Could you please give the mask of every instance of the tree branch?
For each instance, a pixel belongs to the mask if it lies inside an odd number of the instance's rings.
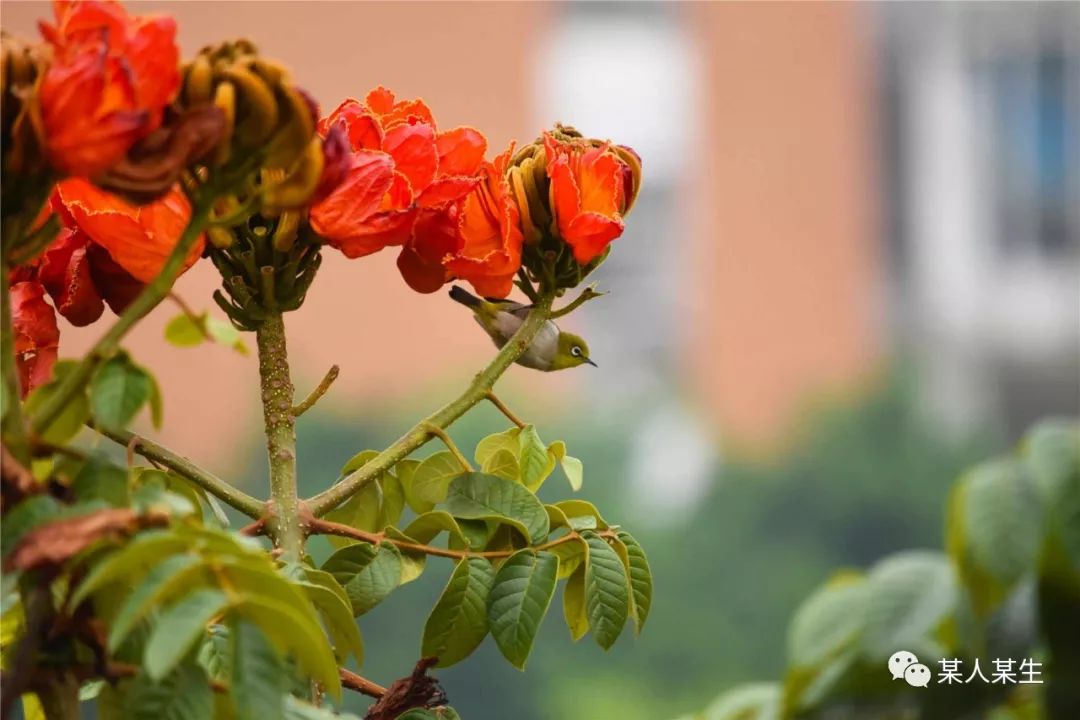
[[[300,507],[297,491],[295,418],[292,411],[294,389],[290,375],[283,318],[281,312],[270,312],[256,332],[259,361],[261,392],[270,476],[271,498],[273,509],[269,526],[276,546],[298,561],[303,555],[303,534],[300,527]]]
[[[450,435],[443,429],[435,425],[430,424],[425,427],[429,434],[434,437],[439,437],[443,443],[454,457],[457,462],[462,468],[464,472],[472,472],[473,468],[467,459],[453,441]]]
[[[380,698],[386,694],[387,689],[363,677],[344,668],[339,668],[339,675],[341,680],[342,686],[348,689],[356,691],[368,696],[376,699]]]
[[[548,318],[552,300],[551,294],[541,297],[513,337],[503,347],[488,366],[479,374],[461,396],[421,421],[395,442],[362,467],[328,489],[312,497],[307,503],[314,516],[321,516],[350,497],[391,467],[430,440],[429,425],[445,429],[468,410],[484,399],[500,376],[526,351],[537,333]]]
[[[508,419],[513,423],[520,428],[524,428],[526,424],[521,420],[496,396],[494,392],[489,390],[485,397],[490,402]]]
[[[312,408],[316,403],[329,389],[333,382],[337,379],[340,369],[338,365],[333,364],[316,388],[300,403],[292,407],[291,411],[294,417],[298,417]]]
[[[594,289],[594,285],[590,285],[583,290],[580,295],[564,307],[558,310],[553,311],[549,314],[551,319],[559,318],[568,314],[588,301],[606,295],[606,292],[599,292]]]
[[[465,558],[479,558],[496,559],[509,557],[520,549],[481,551],[457,550],[407,541],[388,536],[383,533],[376,533],[362,530],[340,523],[315,518],[309,521],[307,527],[309,534],[333,535],[352,539],[376,545],[385,542],[392,544],[400,550],[459,560]],[[565,535],[533,547],[537,551],[546,550],[580,538],[580,534],[572,530]],[[599,536],[609,538],[616,537],[616,533],[610,530],[596,531]]]
[[[162,446],[125,430],[111,430],[95,427],[95,431],[123,446],[131,446],[135,452],[150,461],[158,463],[192,482],[220,500],[251,518],[258,519],[264,511],[264,504],[253,497],[239,490],[227,482]]]
[[[99,362],[111,356],[118,350],[120,342],[137,323],[163,300],[182,271],[186,257],[205,227],[209,202],[196,202],[192,208],[192,213],[188,224],[159,273],[124,311],[110,328],[86,354],[77,366],[61,380],[55,392],[43,402],[31,423],[34,434],[42,435],[60,415],[76,393],[85,385]]]

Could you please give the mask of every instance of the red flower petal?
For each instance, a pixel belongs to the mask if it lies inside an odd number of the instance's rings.
[[[431,125],[420,123],[398,125],[386,131],[383,141],[383,150],[391,155],[395,162],[395,169],[407,177],[415,193],[422,192],[434,179],[438,165],[438,157],[435,142],[435,133]]]
[[[421,208],[437,208],[465,197],[475,188],[481,179],[477,177],[448,177],[437,180],[427,187],[416,201]]]
[[[438,263],[425,262],[413,248],[406,246],[402,250],[397,259],[398,268],[409,287],[417,292],[428,294],[438,291],[445,283],[447,279],[446,270]]]
[[[310,213],[310,222],[314,230],[332,243],[352,236],[381,206],[383,198],[393,183],[393,161],[390,156],[379,151],[363,150],[354,155],[351,168],[345,178],[329,196],[312,206]]]
[[[611,218],[595,213],[582,213],[574,218],[563,233],[565,241],[571,245],[576,260],[583,265],[590,262],[603,252],[609,243],[621,235],[624,229],[624,223],[619,219]]]
[[[75,326],[85,326],[97,320],[103,312],[104,305],[93,280],[87,250],[89,239],[80,233],[64,228],[55,242],[43,253],[38,276],[39,281],[47,290],[55,303],[57,311]]]
[[[10,287],[10,295],[14,336],[14,351],[20,376],[21,394],[24,398],[34,388],[48,381],[58,355],[59,334],[54,311],[44,300],[44,290],[40,284],[33,282],[19,282]]]
[[[438,177],[475,175],[481,167],[487,148],[487,141],[483,134],[471,127],[459,127],[439,134],[436,141],[439,159]]]

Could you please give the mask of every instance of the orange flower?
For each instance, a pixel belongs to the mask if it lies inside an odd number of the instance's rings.
[[[351,258],[365,256],[389,246],[404,246],[400,261],[406,265],[418,258],[439,257],[443,249],[436,244],[447,239],[444,234],[426,233],[427,244],[420,243],[413,228],[437,222],[444,211],[475,188],[486,148],[486,138],[474,128],[461,127],[439,133],[429,108],[421,100],[397,101],[390,91],[381,87],[370,92],[362,103],[349,98],[320,123],[319,132],[325,137],[333,127],[344,129],[353,156],[348,174],[332,193],[312,206],[310,217],[312,227],[325,240]]]
[[[175,42],[176,24],[170,17],[132,17],[117,3],[97,0],[55,1],[55,25],[40,23],[41,34],[53,46],[53,61],[45,73],[40,86],[41,111],[50,160],[61,171],[74,176],[95,176],[119,162],[133,144],[160,126],[164,109],[179,89],[179,53]]]
[[[17,337],[16,344],[25,392],[47,380],[56,357],[57,336],[54,310],[43,301],[47,292],[56,310],[75,326],[85,326],[100,318],[106,304],[116,313],[121,313],[151,279],[158,274],[186,226],[191,212],[187,199],[177,187],[155,202],[137,207],[94,186],[88,180],[73,178],[58,183],[51,199],[51,208],[63,225],[54,240],[35,261],[11,271],[14,324]],[[187,256],[185,270],[202,255],[204,241],[201,237]]]
[[[635,191],[631,169],[608,144],[597,147],[584,142],[559,140],[548,133],[544,137],[548,176],[551,181],[551,206],[560,235],[571,247],[578,263],[585,265],[600,255],[612,241],[622,234],[624,227],[623,216],[628,210]]]
[[[10,291],[14,337],[14,353],[20,377],[21,396],[25,398],[31,389],[48,381],[58,356],[59,333],[53,309],[44,301],[44,291],[40,284],[33,282],[16,282],[11,286]]]
[[[443,265],[454,276],[469,282],[479,294],[488,297],[506,297],[512,288],[514,277],[521,264],[523,238],[518,209],[512,195],[506,172],[512,150],[512,146],[493,161],[484,163],[484,178],[474,190],[461,201],[457,217],[456,230],[461,242],[456,252],[444,258]]]

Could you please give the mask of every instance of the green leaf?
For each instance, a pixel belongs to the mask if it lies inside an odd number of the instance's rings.
[[[356,715],[336,712],[331,708],[325,707],[317,707],[301,700],[292,695],[286,695],[284,699],[285,703],[285,720],[361,720]]]
[[[549,457],[547,448],[541,440],[534,426],[526,425],[519,434],[519,451],[521,474],[521,481],[529,490],[534,492],[540,487],[550,470],[548,466]]]
[[[870,589],[861,574],[844,572],[837,574],[807,598],[797,610],[791,622],[788,635],[788,653],[789,665],[796,667],[811,667],[838,653],[856,641],[863,629]]]
[[[630,603],[627,574],[622,561],[614,549],[600,537],[591,532],[586,532],[583,536],[589,548],[585,569],[586,612],[597,643],[606,650],[610,648],[620,635],[628,617]]]
[[[552,554],[525,549],[516,553],[505,561],[496,574],[493,587],[489,597],[488,616],[491,632],[501,652],[508,661],[519,669],[523,669],[530,653],[539,627],[550,604],[555,588],[558,569],[558,558]]]
[[[308,676],[317,681],[334,697],[340,697],[341,689],[336,659],[324,633],[312,614],[292,605],[260,595],[244,594],[235,605],[237,614],[254,622],[279,651],[291,653]]]
[[[238,619],[231,626],[229,634],[231,641],[230,657],[232,661],[230,688],[237,720],[280,720],[285,717],[283,688],[287,687],[289,681],[284,664],[260,628],[255,624]]]
[[[22,538],[36,527],[59,518],[62,509],[60,503],[49,495],[35,495],[25,499],[17,504],[9,511],[5,506],[5,514],[0,525],[0,545],[4,556],[11,552]]]
[[[72,481],[72,489],[79,501],[102,500],[114,507],[123,507],[129,505],[128,470],[96,456],[90,456]]]
[[[110,628],[108,639],[108,647],[110,651],[115,651],[134,628],[151,610],[154,606],[163,603],[178,590],[182,591],[191,589],[191,582],[206,569],[200,557],[192,554],[172,555],[154,566],[122,604]]]
[[[167,341],[177,347],[193,347],[201,344],[207,339],[201,322],[206,318],[205,314],[198,316],[198,321],[189,314],[182,312],[170,320],[165,327],[164,334]]]
[[[585,526],[591,522],[595,522],[595,528],[603,530],[610,528],[604,520],[595,506],[586,500],[562,500],[554,504],[568,518],[571,527],[577,525],[585,529],[592,529]]]
[[[150,398],[153,388],[153,379],[146,371],[132,362],[126,353],[119,353],[102,364],[95,372],[91,380],[90,395],[90,404],[95,421],[105,428],[119,430],[126,428],[140,409]]]
[[[628,571],[631,589],[631,601],[630,614],[634,622],[635,632],[639,634],[644,626],[651,606],[653,585],[651,570],[644,550],[632,535],[624,531],[619,531],[616,536],[624,544],[627,554]]]
[[[576,571],[571,574],[563,590],[563,610],[565,620],[573,641],[576,642],[588,632],[589,622],[586,610],[585,589],[585,567],[579,565]]]
[[[587,543],[579,537],[574,538],[550,547],[549,551],[556,555],[560,560],[558,577],[560,580],[568,578],[580,567],[587,557]]]
[[[206,329],[208,333],[217,343],[230,348],[242,355],[247,356],[249,351],[246,345],[243,341],[240,332],[229,322],[213,316],[208,316],[206,320]]]
[[[302,570],[304,578],[297,583],[306,590],[309,598],[321,614],[330,636],[334,640],[335,654],[340,662],[344,662],[350,653],[354,655],[359,665],[363,663],[363,644],[359,629],[352,615],[352,605],[345,590],[330,573],[306,567]]]
[[[145,648],[143,666],[145,671],[152,680],[159,681],[167,675],[206,631],[209,621],[228,607],[228,598],[220,591],[209,589],[200,589],[188,595],[163,612],[156,623]]]
[[[383,600],[401,582],[402,563],[400,553],[393,544],[384,542],[376,550],[373,546],[363,543],[346,547],[334,553],[322,566],[322,570],[329,573],[342,585],[350,600],[354,616],[358,616],[368,611]]]
[[[706,720],[779,720],[783,692],[777,683],[751,683],[738,686],[727,691],[717,698],[707,707],[702,716]]]
[[[187,549],[189,543],[185,539],[167,531],[155,531],[142,534],[118,551],[112,554],[93,567],[72,595],[69,606],[72,611],[88,596],[104,586],[127,577],[139,576],[162,562],[167,556]]]
[[[232,646],[231,634],[228,627],[217,624],[209,627],[207,633],[203,638],[196,656],[197,662],[207,673],[211,679],[227,683],[231,680]]]
[[[1059,420],[1047,420],[1041,422],[1028,432],[1023,443],[1024,461],[1039,491],[1047,515],[1052,542],[1055,538],[1063,547],[1065,558],[1074,576],[1080,576],[1080,426],[1075,421]]]
[[[430,511],[435,504],[426,502],[416,497],[412,487],[415,473],[420,464],[418,460],[405,459],[398,462],[392,470],[392,474],[397,478],[402,488],[406,504],[411,509],[418,514]]]
[[[547,513],[538,499],[522,485],[495,476],[478,473],[467,473],[455,479],[450,485],[445,504],[446,511],[457,518],[495,520],[509,524],[520,530],[523,536],[532,543],[542,542],[549,532],[549,522]]]
[[[878,562],[867,575],[868,595],[865,626],[860,643],[864,657],[874,662],[883,662],[898,649],[910,650],[918,656],[941,654],[931,634],[955,607],[957,600],[957,585],[952,566],[943,554],[926,551],[908,551],[890,556]]]
[[[139,674],[132,683],[127,697],[128,716],[133,720],[204,720],[213,716],[213,702],[212,691],[204,671],[198,665],[188,664],[179,667],[161,683],[153,682],[147,675]]]
[[[63,446],[82,430],[90,415],[90,399],[84,387],[72,396],[58,416],[41,435],[41,439],[50,445]],[[45,404],[56,392],[60,383],[77,364],[72,361],[59,361],[54,367],[52,381],[35,389],[27,398],[25,408],[29,417],[38,414],[41,405]]]
[[[521,470],[519,466],[518,460],[513,453],[505,449],[500,449],[488,457],[486,461],[481,465],[482,472],[500,477],[512,481],[518,481],[521,477]]]
[[[575,457],[567,455],[561,459],[560,465],[573,491],[579,491],[583,485],[583,465],[582,461]]]
[[[458,562],[447,585],[427,620],[422,638],[421,657],[439,657],[438,667],[448,667],[468,657],[483,640],[488,630],[487,601],[495,579],[495,572],[489,561],[483,558],[467,558]]]
[[[450,451],[441,451],[427,458],[418,466],[412,476],[411,491],[414,497],[424,503],[440,503],[446,499],[449,486],[452,480],[463,474],[462,467]]]
[[[383,503],[383,495],[378,479],[374,479],[354,494],[344,503],[330,511],[326,516],[327,520],[370,532],[381,530],[380,523],[381,507]],[[330,536],[329,540],[332,546],[341,548],[354,543],[357,541],[339,537]]]
[[[451,708],[446,706],[428,709],[415,708],[397,716],[396,720],[461,720],[460,715]]]
[[[517,458],[520,448],[519,436],[522,430],[516,426],[503,432],[490,435],[482,439],[478,444],[475,451],[475,460],[478,465],[483,466],[489,458],[500,450],[506,450]]]
[[[368,449],[359,452],[350,458],[342,468],[340,472],[340,477],[343,478],[360,469],[378,455],[380,451]]]
[[[160,430],[163,424],[163,415],[164,411],[163,404],[163,399],[159,383],[153,375],[148,375],[150,382],[150,392],[148,400],[151,414],[151,424],[154,429]]]

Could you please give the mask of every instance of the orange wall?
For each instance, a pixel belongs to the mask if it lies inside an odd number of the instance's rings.
[[[736,445],[757,445],[781,435],[806,400],[827,388],[848,385],[866,372],[878,351],[878,294],[880,285],[875,206],[877,196],[872,132],[873,118],[872,56],[863,39],[865,9],[854,3],[699,3],[685,8],[703,59],[704,128],[689,210],[694,224],[693,284],[702,289],[686,339],[691,352],[685,355],[699,396],[718,420],[724,437]]]

